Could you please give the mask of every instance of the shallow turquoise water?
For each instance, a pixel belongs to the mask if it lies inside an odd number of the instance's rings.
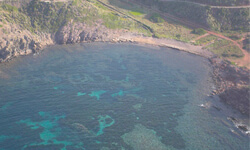
[[[203,58],[183,52],[162,48],[124,44],[117,45],[113,44],[95,43],[70,46],[53,46],[43,51],[40,55],[21,57],[9,63],[0,65],[0,150],[15,150],[19,149],[32,150],[38,149],[65,150],[79,150],[83,149],[90,150],[121,150],[125,149],[148,150],[182,149],[199,150],[209,149],[214,150],[226,149],[239,150],[249,149],[249,138],[240,133],[226,118],[232,110],[219,103],[217,98],[207,97],[213,88],[212,80],[210,76],[211,72],[208,61]],[[222,107],[222,112],[212,108],[204,109],[197,105],[208,103]],[[235,130],[237,134],[230,132],[231,128]]]

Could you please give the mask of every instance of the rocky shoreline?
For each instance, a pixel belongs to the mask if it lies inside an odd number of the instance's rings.
[[[237,67],[230,64],[230,63],[217,58],[212,58],[210,59],[209,59],[212,65],[213,69],[213,76],[216,87],[216,90],[213,91],[213,95],[218,95],[222,101],[233,107],[238,110],[243,114],[249,117],[249,70],[247,69]]]
[[[22,30],[21,27],[15,25],[9,24],[5,31],[9,34],[3,34],[1,29],[0,31],[0,35],[4,35],[0,39],[0,62],[6,62],[12,59],[21,55],[26,55],[39,52],[47,46],[51,45],[60,44],[70,44],[86,42],[111,42],[115,43],[124,42],[128,42],[144,44],[149,44],[151,45],[168,47],[184,51],[198,55],[208,58],[212,57],[213,55],[212,53],[206,50],[202,50],[202,46],[196,46],[186,43],[174,40],[166,39],[159,39],[150,37],[146,37],[141,34],[129,32],[128,30],[115,30],[109,29],[102,25],[102,21],[96,22],[93,26],[89,26],[83,23],[75,23],[72,21],[66,25],[60,28],[55,34],[35,31],[37,32],[32,33],[26,30]]]
[[[243,114],[249,117],[249,75],[250,73],[248,69],[240,68],[229,63],[217,57],[211,52],[204,49],[200,46],[196,46],[186,43],[174,40],[164,39],[159,39],[150,37],[146,37],[140,34],[130,32],[126,30],[113,30],[109,29],[102,25],[101,21],[90,27],[83,23],[75,23],[71,22],[64,26],[59,29],[55,34],[47,33],[39,33],[41,32],[32,33],[26,30],[22,31],[19,26],[9,25],[10,27],[8,30],[9,34],[0,38],[0,62],[6,62],[12,59],[21,55],[26,55],[39,52],[47,46],[51,45],[60,44],[70,44],[88,42],[110,42],[114,43],[127,42],[143,44],[148,44],[152,45],[157,46],[167,47],[187,52],[207,58],[210,62],[212,66],[213,70],[213,77],[216,87],[216,88],[211,95],[218,95],[222,101],[229,105],[238,110]]]

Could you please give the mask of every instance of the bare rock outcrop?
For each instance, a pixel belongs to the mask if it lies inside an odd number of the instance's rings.
[[[237,109],[244,114],[248,115],[249,117],[249,104],[250,106],[249,99],[249,89],[245,87],[239,88],[233,87],[235,88],[230,88],[226,90],[222,93],[219,95],[222,101],[223,101]]]
[[[238,110],[243,114],[249,116],[250,97],[249,90],[249,70],[245,68],[240,68],[218,58],[212,58],[210,60],[213,66],[213,68],[214,80],[217,87],[217,90],[214,91],[214,94],[217,94],[220,98],[221,100],[234,108]]]
[[[37,52],[42,49],[45,45],[53,44],[53,40],[51,39],[51,35],[48,33],[39,33],[41,32],[31,33],[30,31],[21,29],[18,25],[12,24],[8,24],[4,26],[6,27],[3,34],[3,30],[0,30],[0,36],[1,34],[0,41],[0,62],[4,62],[9,60],[20,55],[26,55]]]
[[[111,39],[118,37],[123,33],[119,30],[112,30],[107,28],[103,25],[101,24],[101,20],[100,22],[96,22],[93,26],[90,26],[84,23],[73,23],[71,20],[71,22],[64,26],[60,28],[56,34],[55,35],[55,42],[58,44],[68,44],[84,42],[103,41],[111,41]]]
[[[0,62],[4,62],[9,60],[20,55],[27,55],[31,53],[35,53],[43,49],[45,46],[55,44],[70,44],[84,42],[102,41],[119,42],[123,42],[130,41],[131,37],[137,36],[141,34],[138,34],[129,32],[126,30],[121,30],[109,29],[102,25],[102,21],[98,21],[94,24],[90,26],[84,23],[77,23],[72,21],[58,29],[59,30],[55,33],[40,32],[36,31],[31,33],[30,31],[22,29],[18,25],[12,24],[8,24],[3,27],[7,30],[2,34],[3,30],[0,30],[0,35],[4,35],[0,39]]]

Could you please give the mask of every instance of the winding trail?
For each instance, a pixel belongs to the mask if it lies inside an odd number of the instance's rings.
[[[207,33],[205,34],[200,36],[191,41],[191,42],[195,42],[196,41],[209,35],[211,34]]]
[[[203,4],[195,2],[188,1],[176,0],[159,0],[163,2],[169,2],[167,1],[172,2],[170,1],[175,2],[188,3],[197,5],[205,7],[208,6],[212,8],[227,8],[231,9],[242,8],[250,8],[250,5],[236,6],[218,6]]]

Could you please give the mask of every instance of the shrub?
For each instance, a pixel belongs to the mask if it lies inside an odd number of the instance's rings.
[[[236,65],[236,63],[231,61],[231,65]]]
[[[250,38],[248,36],[243,42],[243,49],[248,50],[246,51],[250,52]]]
[[[233,35],[228,37],[233,40],[237,40],[241,39],[241,37],[236,35]]]
[[[1,7],[5,10],[9,12],[17,12],[18,10],[18,8],[14,6],[7,4],[2,4],[2,6]]]
[[[155,13],[154,14],[153,13],[149,19],[151,21],[155,23],[163,23],[165,21],[159,14]]]
[[[131,15],[138,16],[143,15],[143,13],[138,11],[131,11],[129,12]]]
[[[200,28],[196,29],[195,29],[191,32],[194,34],[202,35],[206,33],[206,31],[204,29]]]

